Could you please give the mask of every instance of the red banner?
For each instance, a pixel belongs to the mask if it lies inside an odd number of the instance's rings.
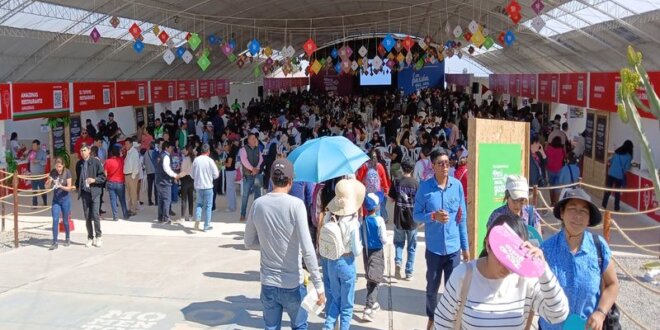
[[[177,100],[176,89],[176,81],[172,80],[167,81],[150,81],[151,103],[171,102]]]
[[[508,77],[508,94],[514,97],[520,96],[521,79],[521,75],[519,74],[509,74]]]
[[[581,107],[587,107],[587,86],[588,78],[587,80],[588,73],[560,73],[560,92],[559,103]]]
[[[73,82],[73,106],[74,112],[79,112],[91,110],[96,110],[107,109],[116,107],[115,92],[115,82]]]
[[[211,85],[210,87],[211,80],[198,80],[199,92],[199,98],[209,98],[211,95]]]
[[[453,84],[459,86],[465,87],[469,87],[470,85],[471,78],[472,74],[445,74],[445,79],[448,85],[449,84]]]
[[[616,88],[617,82],[620,81],[619,74],[618,72],[606,72],[590,73],[589,102],[589,108],[614,112],[617,110],[616,104],[617,98],[616,93],[617,89]]]
[[[494,94],[498,94],[499,95],[508,93],[509,85],[509,74],[493,74],[489,76],[489,80],[490,88]]]
[[[217,79],[216,82],[216,92],[217,96],[225,96],[229,95],[230,91],[230,85],[229,80],[223,79]]]
[[[558,102],[559,98],[559,94],[558,90],[559,84],[559,74],[543,73],[538,75],[538,99],[543,102],[549,103],[554,102]]]
[[[650,83],[653,87],[656,94],[660,94],[660,71],[653,72],[647,72],[649,79]],[[647,107],[649,106],[648,97],[646,91],[642,88],[638,88],[637,94],[639,98]],[[641,116],[647,118],[656,118],[651,114],[643,111],[639,111]],[[660,217],[656,220],[660,219]]]
[[[10,84],[0,84],[0,120],[5,120],[11,118],[11,105]]]
[[[520,96],[525,97],[531,99],[537,99],[536,93],[537,83],[537,79],[536,74],[522,74],[521,77],[520,92]]]
[[[216,84],[216,80],[209,80],[209,86],[210,96],[216,96],[217,94]]]
[[[639,211],[645,211],[654,209],[660,206],[658,197],[653,190],[649,190],[640,192],[640,199],[639,197],[640,206]],[[648,179],[642,176],[640,188],[646,188],[653,187],[653,183]],[[648,216],[656,220],[656,221],[660,221],[660,211],[655,211],[657,212],[647,213]]]
[[[190,100],[198,98],[197,93],[197,80],[178,80],[177,83],[177,100]]]
[[[147,85],[147,81],[117,81],[116,84],[116,107],[131,106],[139,106],[148,104],[148,99],[147,94],[148,90]]]
[[[69,83],[17,83],[12,85],[12,113],[14,119],[48,116],[60,112],[68,112],[70,107],[69,101],[70,99]]]
[[[285,90],[287,91],[293,88],[301,88],[309,84],[308,78],[304,77],[300,78],[263,78],[263,87],[265,92],[273,91],[278,92],[281,90]]]

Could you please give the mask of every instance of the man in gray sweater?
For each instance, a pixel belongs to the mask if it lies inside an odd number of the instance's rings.
[[[291,319],[292,329],[307,329],[307,312],[300,306],[306,294],[301,258],[310,272],[312,282],[319,295],[318,305],[323,305],[325,301],[324,289],[318,266],[316,255],[309,232],[305,204],[298,198],[288,195],[293,181],[293,166],[287,159],[279,159],[271,166],[271,178],[274,188],[272,192],[255,200],[247,217],[245,233],[245,246],[249,249],[260,249],[261,253],[260,271],[261,285],[261,301],[263,305],[263,316],[266,328],[279,329],[281,326],[282,312],[286,311]]]

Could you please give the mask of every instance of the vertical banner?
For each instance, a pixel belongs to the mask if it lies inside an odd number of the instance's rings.
[[[560,90],[559,103],[583,107],[587,107],[587,89],[588,73],[562,73],[560,76]]]
[[[10,84],[0,84],[0,120],[5,120],[11,118],[11,103]]]
[[[75,114],[70,116],[70,125],[69,129],[70,133],[70,147],[69,145],[70,154],[74,154],[75,152],[74,147],[78,139],[80,138],[81,134],[82,124],[80,115],[75,115]]]
[[[51,139],[52,143],[53,151],[61,150],[65,150],[66,147],[65,142],[65,126],[63,121],[58,120],[55,126],[51,130]]]
[[[411,67],[408,67],[398,72],[398,89],[403,90],[405,95],[409,95],[421,89],[440,87],[444,85],[445,77],[445,72],[444,61],[433,64],[426,65],[420,70],[415,70]]]
[[[150,105],[146,107],[147,119],[147,126],[148,128],[152,128],[155,127],[155,115],[154,106],[152,105]]]
[[[537,83],[536,74],[521,74],[520,96],[531,99],[536,99],[537,97],[536,93]]]
[[[508,94],[513,97],[516,97],[521,95],[520,91],[521,83],[521,75],[519,74],[509,74],[508,77]]]
[[[136,128],[140,122],[145,122],[146,124],[145,118],[144,111],[145,113],[145,108],[143,107],[136,107],[138,108],[135,108]]]
[[[585,149],[584,156],[589,158],[593,158],[593,141],[594,137],[595,119],[595,114],[588,111],[587,115],[585,133],[586,131],[585,142]]]
[[[197,84],[197,80],[178,80],[177,83],[177,100],[190,100],[197,99],[198,97]]]
[[[543,73],[538,75],[538,99],[543,102],[548,103],[555,103],[559,101],[559,94],[558,90],[559,78],[559,74]]]
[[[211,95],[210,82],[212,81],[208,80],[200,80],[198,81],[199,91],[199,98],[209,98]]]
[[[595,138],[595,153],[594,158],[596,162],[605,163],[607,155],[607,136],[608,132],[607,127],[608,117],[605,115],[596,115]]]
[[[325,70],[325,69],[310,77],[310,89],[313,91],[323,93],[332,93],[343,96],[352,94],[353,92],[354,77],[352,75],[344,74],[338,74],[333,70]]]

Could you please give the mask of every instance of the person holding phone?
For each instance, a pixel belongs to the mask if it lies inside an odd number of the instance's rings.
[[[60,215],[61,214],[64,225],[66,238],[64,245],[69,247],[70,241],[69,217],[71,210],[71,201],[69,192],[76,189],[72,182],[72,177],[69,169],[65,168],[63,159],[60,157],[55,157],[55,168],[51,171],[46,183],[46,186],[53,188],[53,201],[51,210],[53,221],[52,231],[53,233],[53,242],[49,250],[54,250],[58,248],[58,234]]]

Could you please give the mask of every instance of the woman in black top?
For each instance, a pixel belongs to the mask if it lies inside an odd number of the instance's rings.
[[[226,158],[224,164],[225,168],[224,175],[225,173],[226,189],[226,193],[227,203],[228,207],[227,212],[234,212],[236,209],[236,190],[235,186],[236,178],[236,159],[238,155],[239,149],[239,141],[235,139],[231,140],[224,146],[225,150],[228,154]]]

